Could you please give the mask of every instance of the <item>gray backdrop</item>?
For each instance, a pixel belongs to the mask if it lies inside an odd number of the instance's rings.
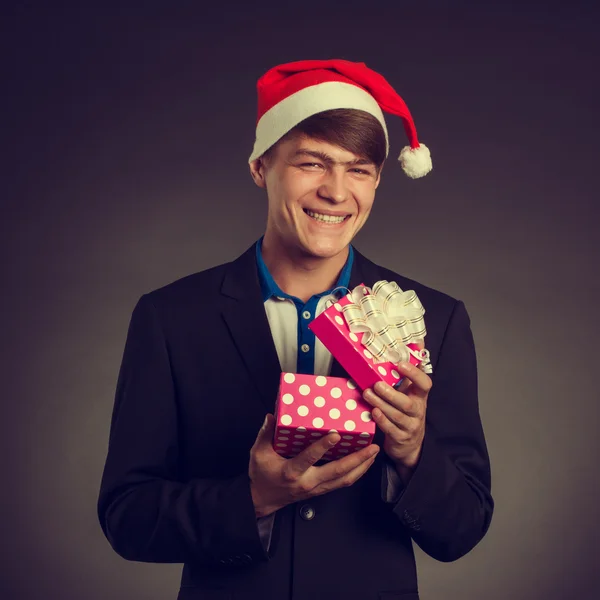
[[[115,385],[131,311],[140,295],[178,278],[236,257],[262,233],[266,214],[264,193],[253,185],[246,165],[254,139],[256,79],[274,64],[306,58],[340,57],[364,62],[387,77],[411,107],[421,140],[431,148],[435,170],[422,181],[405,179],[395,159],[405,141],[400,119],[388,116],[392,148],[370,220],[355,245],[375,261],[464,300],[471,316],[479,358],[481,411],[492,460],[495,515],[489,534],[475,550],[455,563],[442,565],[417,550],[422,600],[487,599],[561,600],[598,597],[598,396],[597,390],[598,222],[598,11],[583,3],[361,2],[346,0],[342,3],[292,3],[286,8],[262,2],[221,9],[199,3],[133,2],[116,7],[52,3],[34,8],[4,2],[1,37],[5,87],[2,95],[3,157],[3,356],[2,599],[163,599],[176,597],[181,566],[128,563],[112,552],[97,523],[96,501],[106,450]]]

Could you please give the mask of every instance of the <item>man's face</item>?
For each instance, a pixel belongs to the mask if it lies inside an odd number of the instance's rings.
[[[365,223],[369,215],[380,179],[376,166],[364,158],[326,142],[304,137],[297,137],[280,143],[268,164],[257,160],[251,164],[252,175],[258,185],[266,188],[268,197],[268,216],[265,237],[272,244],[316,258],[329,258],[335,256],[347,246]]]

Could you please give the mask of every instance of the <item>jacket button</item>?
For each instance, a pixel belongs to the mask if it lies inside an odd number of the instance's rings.
[[[300,509],[300,514],[301,518],[307,521],[312,520],[315,516],[315,509],[310,505],[303,505]]]

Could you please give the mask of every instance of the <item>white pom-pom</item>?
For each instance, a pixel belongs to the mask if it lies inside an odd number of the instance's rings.
[[[398,159],[400,161],[403,171],[410,177],[414,179],[419,178],[424,176],[432,170],[432,163],[430,151],[423,143],[418,148],[412,149],[409,145],[403,148]]]

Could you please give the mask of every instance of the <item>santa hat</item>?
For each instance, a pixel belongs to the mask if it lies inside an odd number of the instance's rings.
[[[389,152],[389,138],[382,110],[402,118],[409,145],[403,148],[398,158],[405,173],[412,178],[423,177],[433,168],[429,149],[418,141],[416,129],[411,115],[405,103],[383,76],[368,68],[365,63],[358,63],[340,59],[326,60],[305,60],[279,65],[270,69],[257,82],[258,110],[255,145],[248,162],[255,160],[300,122],[313,115],[327,110],[344,108],[363,110],[377,118],[384,130],[386,141],[386,158]]]

